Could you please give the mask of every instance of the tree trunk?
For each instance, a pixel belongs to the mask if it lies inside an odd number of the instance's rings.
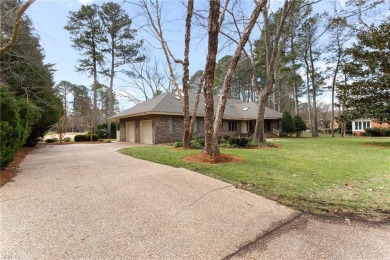
[[[265,108],[266,100],[268,96],[268,94],[262,91],[259,95],[259,101],[257,114],[256,123],[255,127],[254,140],[261,142],[263,142],[265,141],[264,130],[264,124]]]
[[[185,45],[184,56],[183,71],[184,71],[182,80],[184,97],[183,103],[184,121],[183,147],[186,148],[190,147],[191,139],[192,135],[190,131],[191,127],[190,125],[189,104],[189,97],[188,93],[189,89],[189,55],[190,49],[191,27],[191,21],[193,13],[193,9],[194,1],[192,0],[188,0],[187,11],[186,22]]]
[[[223,120],[223,116],[226,105],[227,100],[233,78],[233,74],[236,68],[241,55],[244,48],[248,40],[252,30],[262,10],[266,3],[266,1],[264,0],[262,2],[258,2],[252,14],[243,34],[242,35],[238,45],[237,46],[234,54],[231,59],[227,73],[224,79],[222,91],[216,114],[216,119],[214,123],[213,130],[213,146],[212,150],[214,155],[219,153],[218,143],[218,139],[222,125]]]
[[[307,90],[308,108],[308,112],[310,123],[310,128],[312,132],[313,126],[313,121],[311,107],[311,102],[310,87],[310,83],[309,78],[310,78],[309,74],[310,69],[307,61],[307,57],[305,54],[304,58],[306,69],[306,82]]]
[[[204,152],[211,157],[216,157],[219,153],[218,149],[213,149],[213,133],[214,111],[214,94],[213,90],[214,84],[214,80],[216,61],[216,57],[218,50],[218,43],[219,25],[218,21],[220,10],[219,11],[220,4],[219,0],[210,1],[209,13],[208,34],[208,52],[206,61],[205,76],[204,94],[205,98],[205,117],[204,121],[205,125],[204,129],[205,133],[205,143]]]
[[[313,94],[312,93],[313,103],[313,113],[314,115],[313,120],[314,125],[312,129],[312,137],[318,137],[318,119],[317,112],[316,99],[317,95],[316,93],[315,76],[314,59],[313,61],[311,45],[310,43],[309,53],[310,57],[311,69],[311,78]]]
[[[332,137],[335,137],[334,128],[334,122],[335,116],[334,105],[335,95],[336,81],[340,63],[341,61],[341,57],[342,53],[340,47],[339,41],[337,38],[338,48],[338,53],[336,66],[335,71],[333,76],[332,85],[332,98],[331,103],[332,109],[331,128]]]
[[[339,63],[339,58],[336,65],[336,67],[335,72],[333,77],[332,86],[332,97],[331,104],[332,108],[331,125],[331,129],[332,137],[335,137],[334,128],[335,111],[334,110],[335,92],[336,79],[338,71]]]
[[[113,114],[113,86],[115,70],[115,49],[116,49],[114,40],[112,40],[111,49],[111,61],[110,76],[109,95],[108,113],[108,117],[111,117]],[[106,118],[107,124],[107,129],[109,137],[110,139],[111,135],[111,124],[108,120],[108,118]]]
[[[294,79],[293,82],[294,100],[294,109],[295,115],[298,115],[299,117],[299,110],[298,93],[298,88],[296,80],[296,71],[295,60],[295,56],[294,56],[292,61],[293,71],[293,75]],[[291,37],[291,53],[294,53],[294,50],[293,37]]]
[[[190,124],[189,138],[191,141],[193,134],[194,129],[194,125],[196,118],[196,117],[199,101],[200,96],[202,87],[203,87],[204,77],[205,77],[205,73],[203,73],[201,78],[198,84],[198,87],[194,103],[193,111]]]
[[[92,52],[93,72],[93,108],[92,123],[91,127],[92,129],[92,133],[96,133],[97,129],[97,90],[98,86],[97,75],[97,53],[96,49],[95,40],[93,36],[92,36],[91,42],[92,40]]]

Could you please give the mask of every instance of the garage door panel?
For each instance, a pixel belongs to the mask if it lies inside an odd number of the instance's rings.
[[[126,141],[129,142],[135,143],[135,122],[127,122],[126,125]]]
[[[153,129],[152,127],[153,125],[151,120],[147,120],[149,121],[141,121],[140,124],[141,128],[140,129],[140,139],[141,143],[148,144],[153,144],[153,137],[152,132],[153,134]]]

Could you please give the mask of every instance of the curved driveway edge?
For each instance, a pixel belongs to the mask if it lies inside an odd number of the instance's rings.
[[[256,238],[260,233],[268,231],[293,217],[296,211],[218,180],[180,168],[175,168],[133,158],[116,152],[123,144],[80,144],[76,145],[49,146],[33,151],[22,164],[20,173],[0,190],[1,200],[1,257],[13,256],[17,259],[76,259],[85,258],[92,259],[139,258],[176,259],[180,258],[195,259],[216,259],[225,257]]]

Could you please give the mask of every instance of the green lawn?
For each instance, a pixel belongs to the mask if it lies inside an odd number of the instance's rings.
[[[136,147],[123,149],[120,152],[131,156],[177,167],[182,167],[215,177],[243,188],[301,210],[319,214],[349,214],[371,220],[390,220],[390,149],[382,144],[390,142],[390,138],[359,138],[353,137],[339,138],[322,137],[318,138],[287,138],[273,139],[273,143],[282,145],[278,148],[250,149],[221,149],[222,153],[231,154],[242,157],[242,161],[238,163],[213,165],[192,163],[187,163],[182,160],[184,156],[201,152],[201,150],[180,150],[165,146]],[[367,141],[371,145],[361,145]],[[374,146],[377,141],[381,146]]]

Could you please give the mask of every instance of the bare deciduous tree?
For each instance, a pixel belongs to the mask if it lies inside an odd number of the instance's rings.
[[[148,18],[148,27],[156,39],[160,42],[170,73],[171,79],[180,98],[184,117],[183,147],[187,149],[190,145],[190,126],[189,103],[188,91],[189,87],[189,56],[190,50],[191,28],[191,21],[193,13],[194,0],[187,0],[187,7],[185,27],[184,50],[184,60],[177,59],[173,54],[164,36],[162,24],[162,6],[159,1],[142,0],[138,3]],[[181,82],[182,90],[180,89],[179,82],[174,71],[173,63],[181,64],[183,71],[183,77]]]

